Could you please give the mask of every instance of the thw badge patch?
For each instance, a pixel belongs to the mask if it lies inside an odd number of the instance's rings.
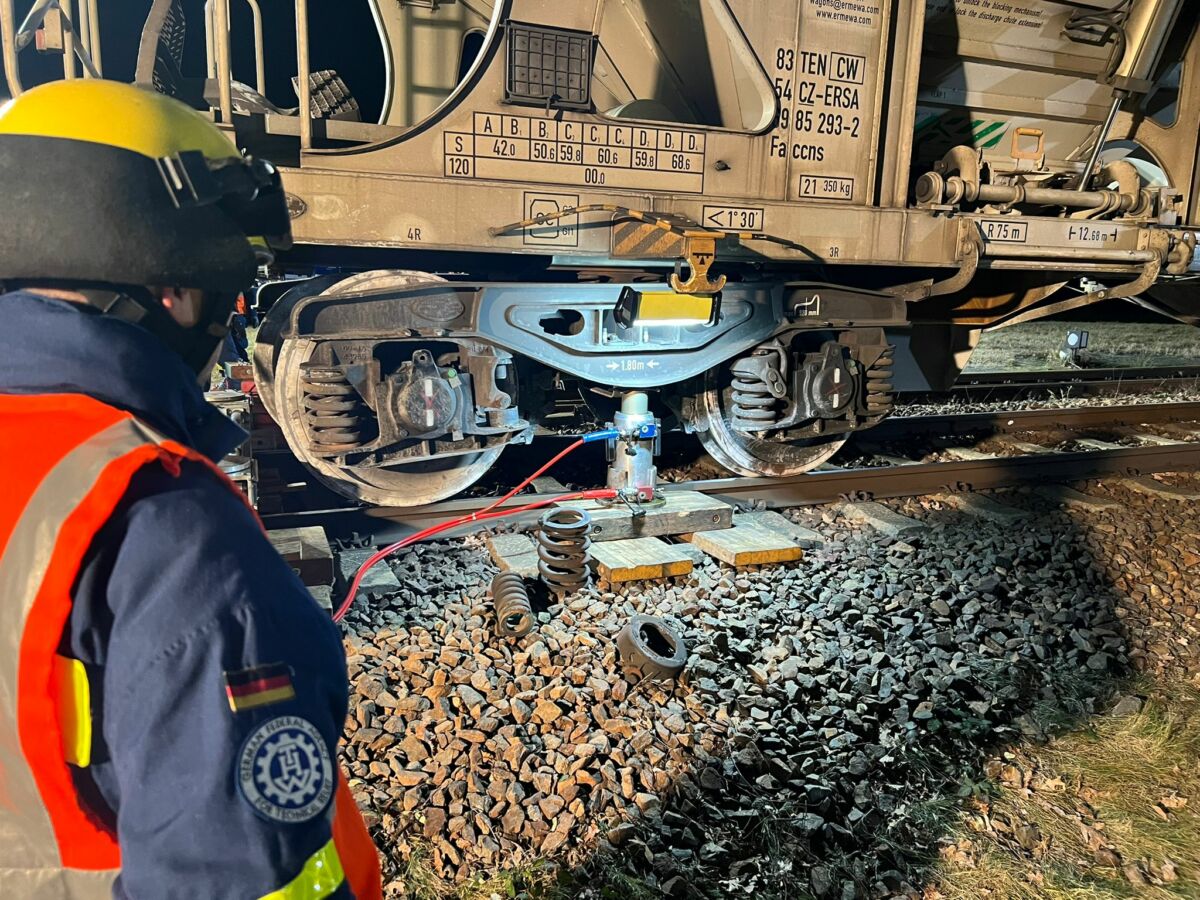
[[[226,696],[231,710],[236,713],[290,700],[296,696],[291,679],[290,670],[286,663],[280,662],[241,670],[224,672]]]
[[[246,740],[238,757],[236,771],[239,788],[244,798],[260,816],[277,822],[296,823],[310,820],[327,808],[333,795],[335,781],[332,761],[324,740],[314,725],[301,717],[279,716],[260,725]]]

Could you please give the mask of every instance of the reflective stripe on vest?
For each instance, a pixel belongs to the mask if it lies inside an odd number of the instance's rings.
[[[259,900],[323,900],[333,893],[344,882],[344,874],[334,840],[331,838],[325,845],[308,859],[299,875],[282,888],[262,896]]]
[[[90,766],[92,753],[92,716],[91,687],[85,666],[81,661],[61,656],[55,656],[55,678],[58,688],[56,696],[58,715],[62,738],[62,750],[65,760],[72,766],[83,768]]]
[[[158,434],[126,413],[79,395],[1,395],[0,400],[0,470],[10,476],[0,498],[0,726],[0,878],[6,897],[57,900],[108,898],[121,861],[115,837],[81,807],[63,749],[69,745],[81,747],[84,736],[69,725],[82,726],[77,709],[66,710],[60,701],[78,692],[77,670],[56,654],[71,610],[71,590],[92,540],[112,514],[137,470],[157,462],[176,469],[181,459],[202,457]]]
[[[163,436],[129,414],[82,395],[0,395],[0,471],[10,476],[0,495],[0,884],[4,900],[108,900],[121,863],[116,839],[81,807],[68,764],[88,765],[92,724],[87,673],[80,663],[57,655],[72,606],[71,591],[92,541],[122,500],[136,471],[157,463],[176,473],[182,459],[202,464],[237,495],[242,493],[209,459]],[[359,900],[381,900],[379,858],[343,777],[339,779],[331,825],[332,837],[287,884],[268,896],[274,900],[321,900],[347,880]]]

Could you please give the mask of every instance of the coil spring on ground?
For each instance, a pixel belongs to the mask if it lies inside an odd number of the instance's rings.
[[[350,383],[344,370],[340,367],[306,364],[301,367],[300,375],[303,394],[304,422],[313,451],[317,453],[339,453],[357,448],[363,444],[361,419],[365,409],[358,393]]]
[[[894,346],[889,346],[867,372],[866,379],[866,406],[868,415],[874,416],[886,414],[892,410],[893,402]]]
[[[761,353],[750,357],[735,361],[731,368],[732,376],[732,396],[731,423],[734,429],[749,431],[769,430],[779,419],[780,413],[779,401],[772,393],[760,371],[774,371],[777,378],[782,376]]]
[[[496,615],[496,630],[501,637],[519,637],[525,635],[532,629],[533,617],[529,594],[523,578],[515,572],[502,572],[495,576],[490,586]]]
[[[539,573],[550,589],[560,595],[572,593],[586,586],[590,579],[590,544],[591,518],[585,511],[570,508],[557,508],[542,515],[536,535]]]

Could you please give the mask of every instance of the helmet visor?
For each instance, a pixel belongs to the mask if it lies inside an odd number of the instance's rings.
[[[269,161],[248,156],[211,160],[198,151],[188,151],[156,161],[176,207],[218,205],[248,238],[262,238],[273,251],[291,248],[290,218],[279,172]]]

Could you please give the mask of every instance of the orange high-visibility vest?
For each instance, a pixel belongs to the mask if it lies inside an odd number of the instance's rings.
[[[121,865],[117,837],[82,806],[73,782],[72,767],[86,767],[90,761],[92,722],[87,674],[82,664],[58,654],[72,606],[71,590],[93,539],[113,514],[138,469],[157,463],[176,473],[182,460],[200,462],[233,491],[237,489],[208,458],[158,433],[128,413],[82,395],[0,395],[0,470],[10,475],[0,497],[0,880],[6,900],[108,900]],[[379,859],[343,777],[339,777],[330,842],[310,858],[298,874],[263,900],[321,900],[347,881],[359,900],[381,898]]]

